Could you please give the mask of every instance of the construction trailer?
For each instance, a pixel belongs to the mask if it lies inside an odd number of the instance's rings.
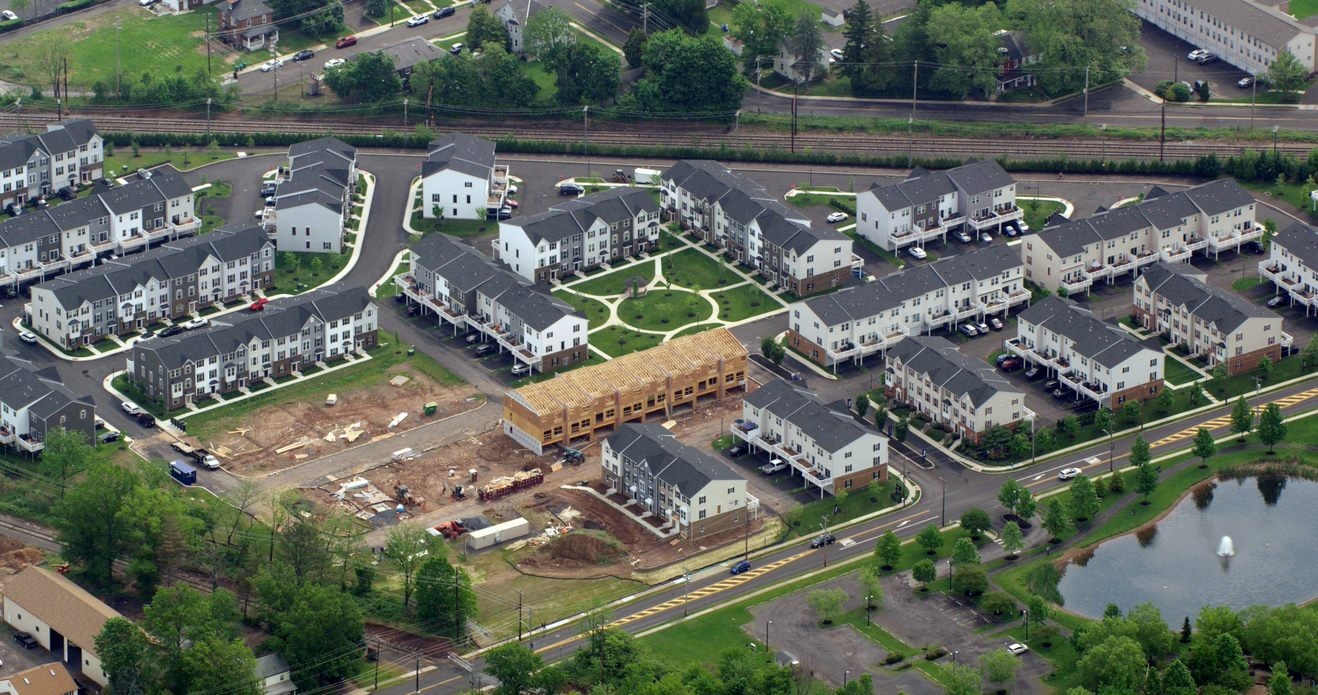
[[[531,529],[529,521],[523,517],[482,529],[470,531],[466,534],[468,550],[478,550],[488,548],[498,544],[523,537],[529,535]]]

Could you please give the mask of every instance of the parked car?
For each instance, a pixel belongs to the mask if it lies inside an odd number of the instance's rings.
[[[559,186],[558,191],[560,196],[579,196],[584,193],[584,188],[578,184],[572,183],[566,183]]]
[[[1257,241],[1250,241],[1245,244],[1243,248],[1248,253],[1256,255],[1262,255],[1265,251],[1263,244]]]
[[[158,0],[139,0],[138,4],[142,7],[149,7],[155,4]]]
[[[1272,298],[1268,300],[1267,305],[1270,308],[1275,308],[1282,305],[1286,301],[1287,295],[1277,295]]]
[[[108,431],[103,433],[98,437],[98,441],[102,443],[112,443],[118,441],[121,435],[119,431]]]
[[[191,330],[207,326],[209,323],[209,319],[205,317],[197,317],[184,322],[180,325],[183,330]]]
[[[1037,366],[1031,366],[1024,374],[1025,378],[1032,380],[1036,379],[1043,371]]]
[[[956,231],[953,235],[957,240],[964,243],[968,243],[972,241],[972,237],[964,231]]]
[[[836,541],[836,537],[832,533],[819,536],[813,539],[810,544],[810,548],[820,548],[833,543]]]
[[[842,49],[834,48],[829,51],[829,52],[832,57],[837,60],[842,60],[844,56],[844,53]]]
[[[1001,366],[1003,362],[1009,359],[1013,359],[1013,355],[1008,352],[1003,352],[996,357],[994,361],[995,366]]]
[[[525,374],[529,372],[529,368],[526,364],[518,362],[511,369],[511,374],[514,376],[520,376]]]
[[[911,257],[922,260],[927,258],[927,253],[922,247],[913,246],[908,248],[908,253]]]
[[[1069,389],[1063,387],[1059,387],[1052,390],[1051,395],[1056,399],[1062,399],[1068,396],[1070,392]]]
[[[1210,54],[1209,50],[1203,49],[1194,49],[1187,55],[1187,59],[1191,61],[1198,61],[1202,56]]]
[[[277,184],[271,180],[263,183],[260,189],[260,194],[262,198],[267,198],[276,194],[277,190]]]
[[[455,15],[456,10],[453,6],[448,6],[437,9],[432,16],[436,19],[440,19]]]
[[[407,27],[415,27],[423,25],[429,22],[429,15],[417,15],[410,17],[407,21]]]
[[[152,428],[156,426],[156,420],[151,414],[144,412],[140,412],[136,414],[136,418],[139,425],[145,428]]]
[[[19,334],[19,339],[25,343],[31,344],[35,344],[39,341],[37,337],[34,333],[27,331],[21,331]]]
[[[314,51],[310,49],[304,49],[297,52],[291,57],[294,62],[300,62],[308,60],[314,56]]]
[[[1247,76],[1237,81],[1237,86],[1243,89],[1250,89],[1251,87],[1266,88],[1269,86],[1269,82],[1265,76]]]
[[[343,37],[337,40],[335,45],[336,49],[341,49],[352,46],[357,45],[357,38],[354,34],[349,36]]]
[[[264,308],[270,301],[269,299],[264,297],[260,297],[249,306],[249,311],[262,311]]]
[[[216,470],[220,468],[220,464],[217,458],[213,454],[207,453],[203,457],[199,463],[208,469],[212,470]]]
[[[265,62],[260,69],[263,72],[269,72],[280,67],[284,64],[284,60],[281,58],[275,58]]]
[[[992,243],[993,239],[992,235],[988,232],[981,232],[979,236],[979,241],[986,243]]]
[[[10,10],[0,11],[0,19],[3,19],[3,21],[14,21],[18,20],[18,15]]]
[[[727,451],[727,455],[731,457],[738,457],[746,453],[746,447],[743,445],[737,445],[732,447]]]
[[[999,363],[998,367],[1005,372],[1010,372],[1018,370],[1023,366],[1023,362],[1021,360],[1014,358],[1009,358]]]
[[[1007,646],[1007,650],[1014,655],[1019,655],[1029,651],[1028,647],[1019,643],[1013,643]]]
[[[987,334],[989,331],[989,327],[984,319],[979,319],[975,321],[975,326],[979,333],[983,334]]]
[[[969,337],[976,337],[979,333],[976,327],[971,324],[967,323],[959,326],[958,330]]]
[[[324,70],[329,70],[337,68],[342,66],[346,64],[346,59],[340,58],[334,58],[327,61],[324,65]]]
[[[460,43],[454,43],[449,49],[451,54],[456,55],[461,54],[464,48],[464,44]]]
[[[1196,62],[1202,65],[1218,62],[1219,58],[1215,53],[1207,52],[1198,58]]]
[[[1043,386],[1044,390],[1050,392],[1056,389],[1060,386],[1060,381],[1054,379],[1045,382]]]
[[[1003,233],[1006,237],[1010,238],[1014,238],[1019,235],[1019,232],[1012,224],[1008,223],[1003,225]]]
[[[128,401],[123,401],[121,404],[121,409],[127,414],[134,417],[143,411],[133,403]]]
[[[490,353],[496,349],[495,345],[491,343],[483,343],[476,346],[473,353],[478,357],[481,357]]]
[[[1081,474],[1081,469],[1073,467],[1065,468],[1060,471],[1058,475],[1058,479],[1063,481],[1075,478]]]
[[[748,571],[751,569],[751,563],[747,560],[743,560],[734,564],[730,569],[730,573],[733,575],[738,575]]]
[[[767,475],[771,475],[786,468],[786,464],[780,459],[773,459],[771,462],[760,467],[761,472]]]
[[[489,210],[487,213],[487,219],[492,220],[506,220],[512,218],[512,209],[506,206],[496,210]]]
[[[991,328],[996,331],[1004,329],[1004,324],[999,318],[995,317],[988,317],[988,323]]]
[[[10,203],[5,206],[5,211],[12,216],[16,217],[22,215],[22,206],[15,203]]]
[[[15,642],[26,649],[33,649],[40,646],[38,641],[30,634],[26,632],[16,632],[14,635]]]
[[[180,325],[174,324],[176,325],[171,325],[164,328],[159,331],[158,336],[162,338],[170,337],[181,333],[185,330]]]
[[[513,199],[509,198],[505,198],[504,202],[504,206],[511,209],[515,209],[519,208],[520,204],[519,202]]]
[[[849,216],[845,213],[839,211],[837,212],[832,212],[826,217],[826,221],[830,223],[837,223],[846,220]]]

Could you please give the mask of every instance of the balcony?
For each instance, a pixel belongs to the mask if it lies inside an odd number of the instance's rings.
[[[905,337],[905,334],[899,331],[889,335],[865,339],[859,343],[847,342],[836,349],[826,349],[826,354],[830,361],[836,362],[849,358],[860,359],[887,349]]]
[[[730,433],[742,441],[768,452],[775,458],[788,465],[795,471],[801,474],[804,479],[820,488],[821,494],[831,485],[831,478],[823,477],[823,471],[807,460],[791,447],[783,443],[777,435],[763,435],[756,423],[737,420],[730,427]]]
[[[0,427],[0,444],[13,444],[16,439],[15,433],[7,427]]]
[[[1220,252],[1224,250],[1239,250],[1240,246],[1247,242],[1260,238],[1264,232],[1263,226],[1255,222],[1244,229],[1232,229],[1228,235],[1220,237],[1211,235],[1206,241],[1208,248],[1215,252]]]
[[[987,229],[997,227],[1009,221],[1020,220],[1023,216],[1023,212],[1018,206],[1008,204],[995,209],[988,214],[975,217],[969,220],[970,227],[977,232]]]
[[[999,292],[998,295],[989,298],[981,297],[978,302],[980,310],[987,314],[996,313],[1007,310],[1017,305],[1028,301],[1030,297],[1030,292],[1023,290],[1004,294]]]
[[[1061,383],[1074,391],[1078,394],[1083,395],[1101,404],[1107,399],[1106,394],[1106,386],[1095,382],[1084,382],[1075,375],[1070,372],[1063,372],[1058,373],[1058,379]]]
[[[1060,372],[1069,370],[1069,360],[1055,355],[1048,354],[1021,342],[1019,338],[1014,338],[1006,341],[1003,346],[1013,354],[1024,359]]]
[[[1159,258],[1163,261],[1169,263],[1175,263],[1188,261],[1192,253],[1189,248],[1183,246],[1169,247],[1162,247],[1159,252]]]
[[[1068,294],[1073,295],[1086,291],[1093,285],[1093,278],[1086,273],[1082,272],[1080,278],[1060,281],[1059,285],[1067,290]]]
[[[31,439],[29,435],[15,437],[13,444],[19,449],[28,453],[38,453],[44,449],[44,443],[40,441]]]

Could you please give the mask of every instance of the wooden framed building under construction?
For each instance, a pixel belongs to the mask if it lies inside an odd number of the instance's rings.
[[[570,445],[608,435],[625,422],[641,422],[658,413],[668,420],[680,409],[688,409],[705,400],[720,400],[732,393],[743,393],[747,384],[748,351],[725,327],[698,334],[677,338],[647,350],[626,355],[606,363],[562,373],[550,379],[505,393],[503,427],[505,434],[539,455],[549,445]]]

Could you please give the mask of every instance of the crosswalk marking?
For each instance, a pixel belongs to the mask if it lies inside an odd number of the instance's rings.
[[[1156,448],[1194,437],[1200,428],[1207,429],[1211,431],[1228,426],[1231,422],[1231,416],[1221,416],[1175,433],[1154,442],[1150,444],[1150,448]],[[1273,401],[1281,408],[1288,408],[1318,395],[1318,387]],[[1267,404],[1256,406],[1252,409],[1256,415],[1260,415]]]

